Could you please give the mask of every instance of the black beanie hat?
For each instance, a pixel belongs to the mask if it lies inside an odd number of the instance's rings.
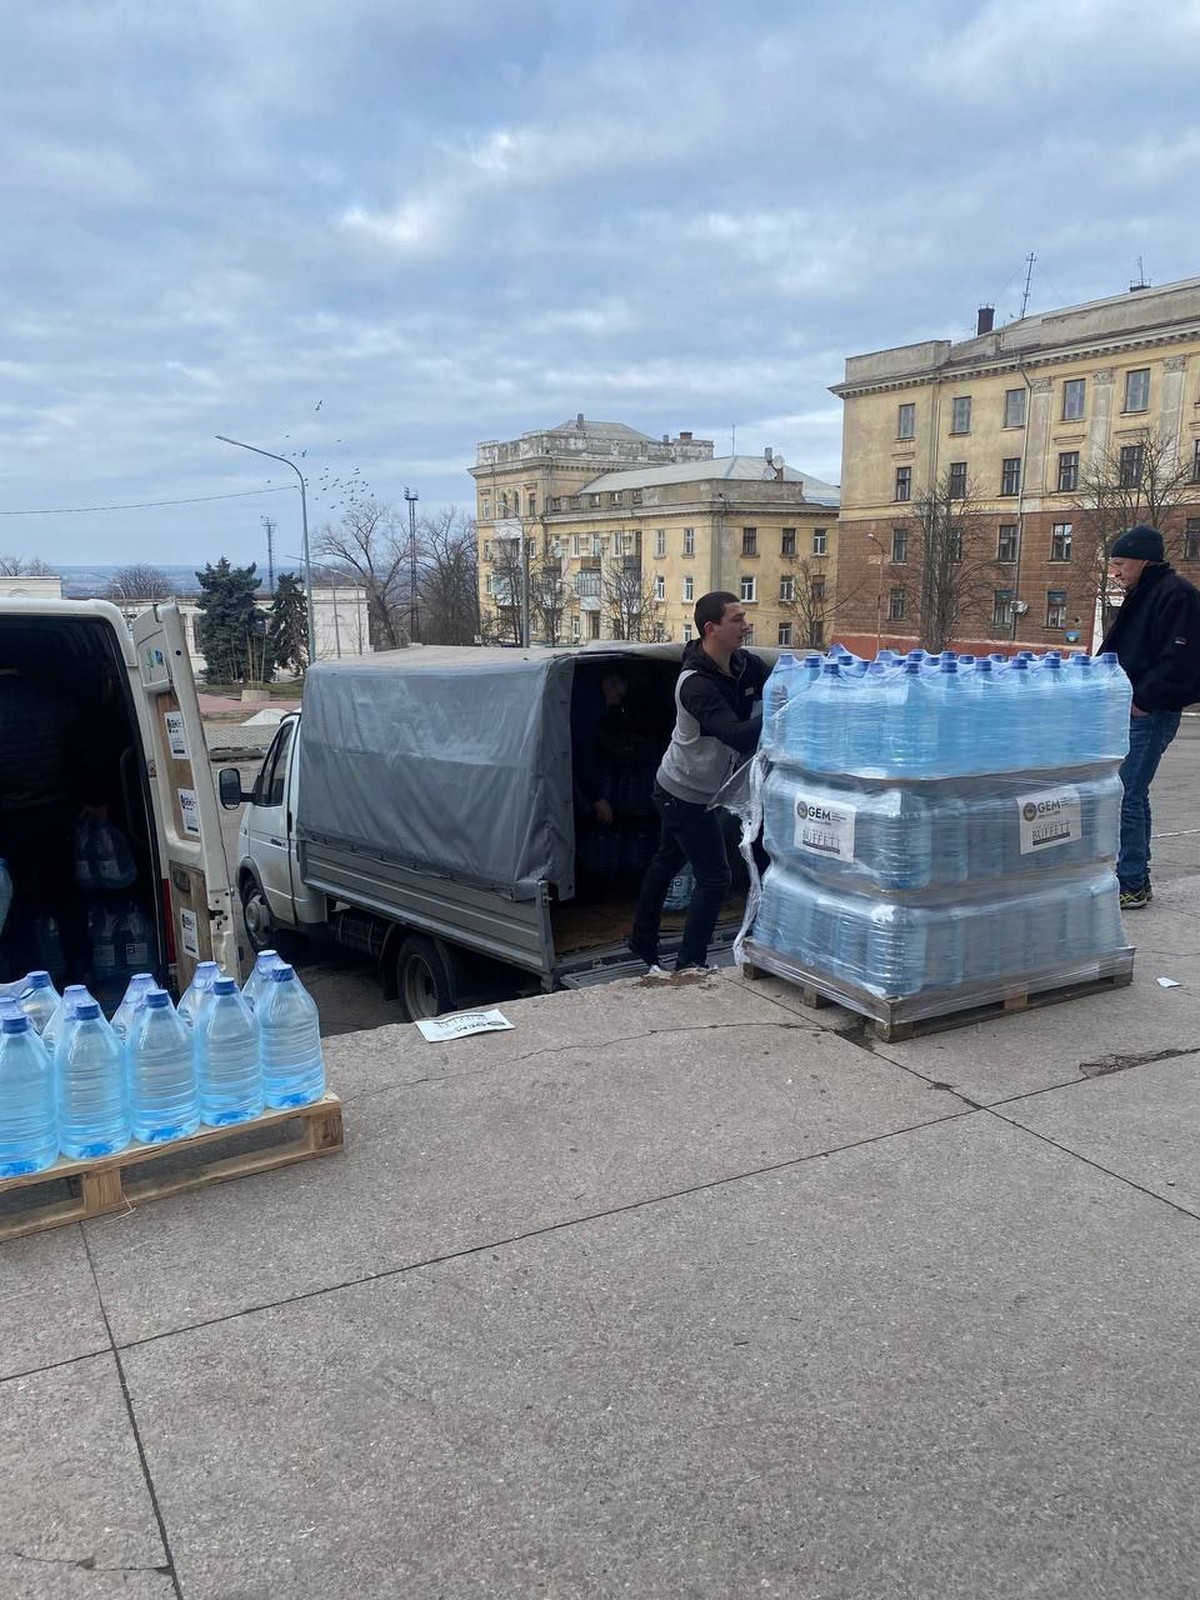
[[[1120,535],[1114,542],[1110,551],[1110,558],[1127,558],[1162,563],[1165,558],[1163,537],[1158,530],[1147,524],[1137,524]]]

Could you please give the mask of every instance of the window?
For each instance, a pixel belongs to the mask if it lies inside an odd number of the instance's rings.
[[[264,766],[263,774],[255,788],[261,793],[258,803],[270,806],[280,806],[284,805],[287,770],[286,758],[295,725],[294,721],[285,723],[278,734],[268,762]]]
[[[742,575],[740,579],[740,598],[743,603],[751,603],[757,601],[756,588],[757,580],[755,575]]]
[[[793,576],[785,576],[780,579],[779,596],[780,602],[793,602],[795,597],[795,580]]]
[[[967,487],[967,463],[964,461],[950,462],[948,490],[950,499],[962,499],[966,497]]]
[[[683,557],[693,557],[695,553],[695,533],[694,528],[686,527],[683,531]]]
[[[1194,442],[1191,476],[1192,482],[1200,482],[1200,438]]]
[[[902,564],[908,561],[908,550],[909,532],[907,528],[901,527],[893,528],[892,541],[891,560],[893,564]]]
[[[551,512],[559,512],[563,509],[561,496],[550,497],[549,506]]]
[[[915,403],[900,403],[898,409],[897,436],[898,440],[912,440],[915,435]]]
[[[643,502],[643,491],[639,488],[633,488],[630,494],[631,504],[634,506],[640,506]]]
[[[1016,496],[1020,491],[1021,461],[1020,457],[1006,458],[1002,461],[1001,486],[1000,491],[1001,496]]]
[[[599,509],[602,502],[602,497],[600,493],[593,493],[588,496],[591,509]]]
[[[1142,478],[1144,451],[1144,444],[1140,442],[1120,447],[1119,456],[1119,483],[1121,487],[1140,487]]]
[[[1071,560],[1072,524],[1067,522],[1053,524],[1051,543],[1050,558],[1051,562],[1065,562]]]
[[[684,623],[682,629],[682,637],[684,642],[688,642],[692,640],[694,636],[694,630],[692,625]]]
[[[574,614],[571,619],[571,634],[573,642],[578,642],[581,637],[581,619],[578,614]]]
[[[658,529],[655,533],[655,558],[665,558],[667,551],[666,529]]]
[[[971,425],[971,396],[958,396],[953,399],[950,432],[954,434],[969,433]]]
[[[906,606],[906,591],[902,586],[890,589],[888,607],[888,621],[898,621],[904,619]]]
[[[1181,556],[1182,560],[1192,562],[1200,559],[1200,518],[1189,518],[1186,522],[1183,536]]]
[[[657,574],[654,580],[654,598],[656,602],[661,602],[666,600],[665,577],[661,574]]]
[[[1027,390],[1023,385],[1021,388],[1008,390],[1005,394],[1004,413],[1004,427],[1024,427],[1026,419],[1026,410]]]
[[[521,498],[519,490],[513,490],[513,497],[512,513],[514,517],[520,517],[521,513]]]
[[[491,561],[494,559],[493,548],[493,540],[487,539],[483,541],[482,552],[484,561]]]
[[[586,536],[576,532],[572,537],[572,545],[573,555],[578,558],[584,554]]]
[[[1086,395],[1086,379],[1065,380],[1063,387],[1062,421],[1075,421],[1084,418]]]
[[[695,598],[694,591],[694,577],[690,575],[683,578],[682,596],[683,602],[693,602]]]
[[[1000,524],[998,531],[997,558],[998,562],[1016,562],[1019,554],[1019,525],[1015,524]]]
[[[792,624],[788,622],[778,624],[777,635],[777,644],[781,647],[787,648],[791,646],[792,642]]]
[[[575,574],[574,586],[576,595],[581,598],[599,598],[601,591],[601,573],[594,569],[582,570]]]
[[[1124,408],[1124,412],[1143,412],[1149,408],[1150,368],[1132,370],[1126,373]]]
[[[814,574],[811,579],[810,588],[811,598],[814,605],[819,605],[824,603],[826,596],[826,580],[824,574]]]
[[[1014,618],[1015,591],[1011,589],[998,589],[994,591],[993,604],[993,626],[997,628],[1012,629]]]
[[[624,535],[622,531],[617,531],[612,534],[612,554],[614,559],[620,559],[624,553]]]
[[[1066,627],[1067,608],[1067,591],[1061,590],[1051,590],[1047,592],[1046,627],[1054,629],[1062,629]]]
[[[599,558],[603,555],[604,543],[604,539],[603,535],[593,533],[591,541],[591,553],[593,558]]]
[[[796,528],[783,528],[781,536],[781,557],[794,557],[796,553]]]
[[[896,468],[895,477],[895,500],[899,502],[906,502],[911,500],[912,483],[912,469],[910,465]]]
[[[536,517],[536,506],[537,502],[536,491],[527,491],[527,515],[530,517]]]
[[[813,529],[812,542],[812,552],[814,556],[825,556],[827,552],[827,530],[822,528]]]
[[[1057,487],[1059,493],[1073,493],[1078,489],[1079,451],[1065,451],[1058,454],[1058,464]]]
[[[482,520],[491,520],[491,500],[485,497],[481,502],[481,516]]]
[[[610,491],[609,496],[609,505],[615,507],[624,504],[624,497],[623,492],[617,491]]]
[[[757,557],[757,527],[742,527],[742,557]]]

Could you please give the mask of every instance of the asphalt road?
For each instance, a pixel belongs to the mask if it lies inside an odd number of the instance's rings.
[[[1195,797],[1200,793],[1200,712],[1185,716],[1178,737],[1167,752],[1152,790],[1153,822],[1153,879],[1160,898],[1168,898],[1171,881],[1200,874],[1200,808]],[[382,1001],[377,968],[368,959],[331,947],[317,947],[293,940],[288,953],[320,1008],[323,1032],[328,1036],[386,1025],[403,1020],[398,1006]],[[240,812],[223,812],[223,834],[232,882],[238,857],[237,836]],[[1128,934],[1134,944],[1156,913],[1153,906],[1128,917]],[[258,768],[258,763],[240,765],[244,788],[250,787]]]

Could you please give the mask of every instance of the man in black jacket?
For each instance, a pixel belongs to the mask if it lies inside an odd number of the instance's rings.
[[[1129,752],[1121,768],[1123,795],[1118,873],[1123,911],[1144,908],[1152,897],[1149,874],[1151,823],[1149,789],[1162,756],[1179,729],[1181,710],[1200,695],[1200,592],[1165,561],[1163,535],[1152,527],[1139,523],[1116,539],[1109,554],[1112,571],[1125,590],[1125,598],[1102,644],[1102,650],[1115,652],[1133,688]]]
[[[717,590],[699,598],[693,611],[698,638],[686,645],[676,691],[676,720],[671,741],[658,768],[653,796],[661,824],[660,843],[644,878],[628,946],[651,968],[658,967],[661,912],[670,883],[687,861],[696,879],[675,970],[706,969],[708,947],[731,876],[720,812],[708,806],[734,769],[739,757],[751,755],[758,743],[763,714],[753,711],[769,672],[764,662],[740,648],[746,631],[745,608],[734,594]]]

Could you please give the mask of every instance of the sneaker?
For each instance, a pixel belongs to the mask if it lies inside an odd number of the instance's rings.
[[[657,943],[652,945],[641,940],[636,935],[630,935],[626,941],[626,946],[633,955],[644,962],[651,971],[662,970],[659,966],[659,952]]]
[[[1147,904],[1153,900],[1153,889],[1151,884],[1148,879],[1143,886]]]
[[[1122,890],[1119,903],[1121,911],[1126,911],[1145,908],[1149,903],[1151,896],[1145,886],[1134,890]]]
[[[715,965],[699,964],[692,963],[686,966],[675,968],[675,975],[686,974],[715,974],[719,970]]]

